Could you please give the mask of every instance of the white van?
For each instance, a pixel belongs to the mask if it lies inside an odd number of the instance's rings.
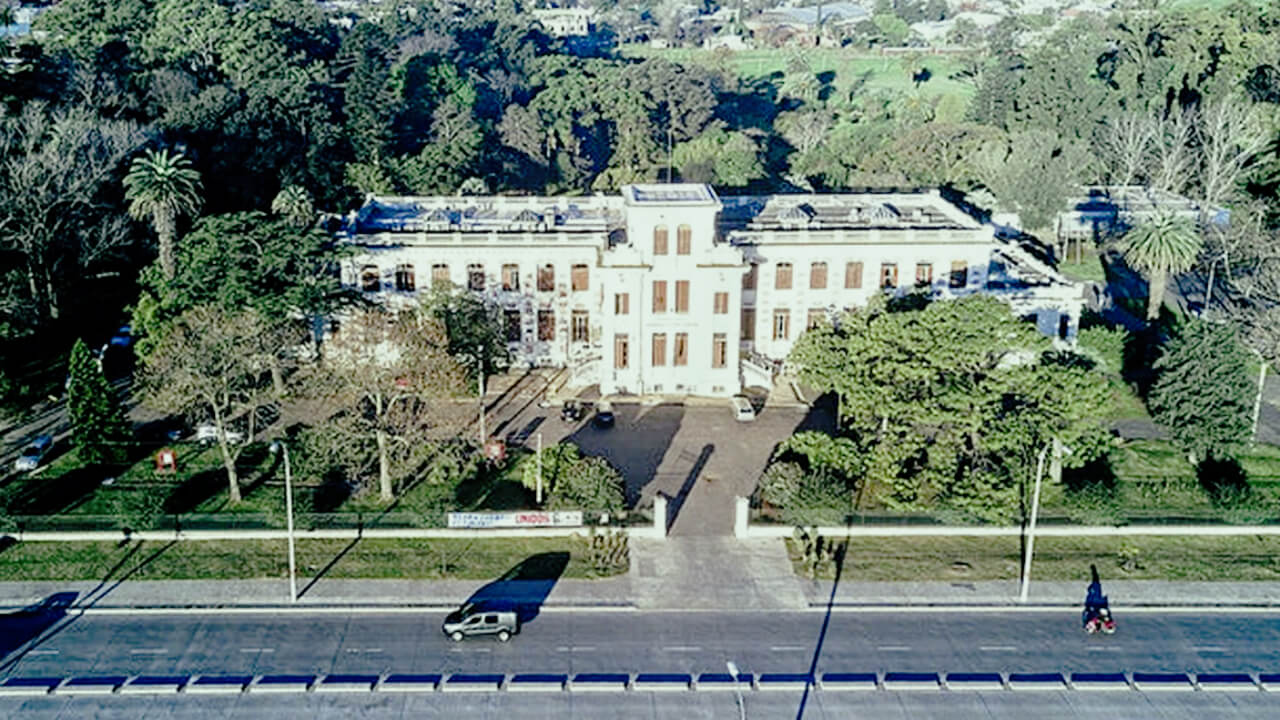
[[[752,421],[757,417],[753,406],[749,399],[744,396],[736,395],[731,398],[731,407],[736,421],[743,422],[748,422]]]

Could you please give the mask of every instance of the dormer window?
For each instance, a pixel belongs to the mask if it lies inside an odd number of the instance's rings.
[[[537,230],[541,228],[543,221],[543,216],[529,209],[523,210],[512,219],[511,224],[512,229],[527,231]]]
[[[863,213],[864,218],[869,222],[882,224],[896,222],[900,216],[899,211],[891,205],[883,203],[867,209]]]
[[[450,213],[447,209],[441,208],[436,208],[429,213],[425,219],[426,229],[430,231],[445,231],[449,230],[452,224],[452,218]]]
[[[807,204],[803,204],[785,208],[779,212],[778,217],[780,223],[787,228],[805,228],[809,226],[813,223],[815,213],[811,207]]]

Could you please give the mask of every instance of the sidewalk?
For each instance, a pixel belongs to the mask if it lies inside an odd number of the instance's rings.
[[[1017,581],[841,582],[832,600],[832,581],[803,580],[806,596],[811,606],[825,606],[830,602],[839,607],[907,606],[914,607],[941,606],[1018,606],[1019,585]],[[1280,609],[1280,582],[1108,581],[1103,578],[1103,590],[1114,607],[1175,606],[1219,607],[1264,607]],[[1033,576],[1027,606],[1082,606],[1086,592],[1087,582],[1035,581]]]

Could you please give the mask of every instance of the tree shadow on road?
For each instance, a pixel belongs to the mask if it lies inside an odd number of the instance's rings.
[[[829,598],[823,621],[808,670],[807,679],[796,717],[799,720],[803,718],[809,696],[817,680],[817,665],[822,652],[829,627],[835,600],[840,582],[848,549],[849,542],[848,537],[836,547],[833,559],[835,564],[835,573]]]
[[[674,525],[686,500],[694,488],[698,478],[709,461],[715,450],[715,445],[708,443],[702,449],[694,461],[679,491],[671,500],[668,521],[668,528]]]
[[[650,407],[637,404],[614,404],[615,427],[603,429],[595,427],[588,419],[564,439],[577,445],[583,455],[603,457],[621,473],[624,479],[625,502],[630,509],[638,504],[644,491],[657,477],[659,468],[681,426],[685,413],[684,406],[675,404],[664,404]]]
[[[530,556],[496,579],[475,591],[464,604],[493,609],[512,610],[516,612],[521,626],[536,618],[551,591],[565,571],[570,558],[568,552],[547,552]]]

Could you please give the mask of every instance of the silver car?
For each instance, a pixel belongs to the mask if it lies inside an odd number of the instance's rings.
[[[468,604],[449,614],[442,625],[442,632],[457,643],[467,637],[475,635],[495,635],[499,641],[507,642],[513,634],[519,632],[519,622],[517,612],[510,610],[499,610]]]
[[[42,462],[53,445],[53,438],[49,435],[40,435],[33,440],[21,453],[14,463],[15,471],[26,471],[35,470]]]

